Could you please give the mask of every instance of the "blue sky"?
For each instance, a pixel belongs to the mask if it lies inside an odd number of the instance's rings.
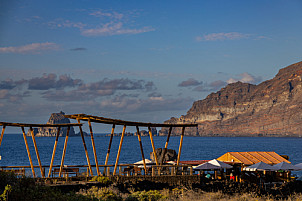
[[[0,6],[0,121],[38,123],[46,122],[51,112],[82,113],[121,119],[151,122],[161,122],[171,117],[185,114],[195,100],[199,100],[232,82],[240,81],[257,84],[264,80],[273,78],[279,69],[302,60],[302,0],[268,0],[239,1],[232,0],[152,1],[131,0],[127,1],[101,1],[83,0],[74,1],[2,0]]]

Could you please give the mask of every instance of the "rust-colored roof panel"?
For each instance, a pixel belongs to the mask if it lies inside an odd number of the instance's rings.
[[[277,164],[281,162],[285,162],[290,163],[290,162],[281,156],[274,152],[259,152],[253,151],[255,152],[229,152],[225,154],[218,158],[216,159],[219,160],[227,162],[239,162],[244,164],[245,165],[251,165],[259,162],[263,162],[272,165]]]

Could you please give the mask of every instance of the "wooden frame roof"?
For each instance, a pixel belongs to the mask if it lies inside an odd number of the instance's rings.
[[[79,120],[89,121],[99,123],[109,124],[120,125],[132,126],[149,127],[196,127],[199,125],[197,124],[192,123],[178,124],[168,124],[154,123],[136,122],[122,120],[116,119],[107,118],[103,117],[95,116],[83,114],[74,114],[70,115],[63,115],[67,118]]]
[[[81,126],[84,124],[80,123],[73,123],[57,124],[36,124],[20,123],[16,123],[4,122],[0,122],[0,126],[4,126],[21,127],[60,127],[77,126]]]

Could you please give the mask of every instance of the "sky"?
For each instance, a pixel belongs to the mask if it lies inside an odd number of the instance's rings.
[[[239,81],[255,84],[274,77],[279,69],[302,60],[302,0],[193,0],[185,1],[175,0],[155,1],[135,0],[79,0],[75,1],[53,0],[0,0],[0,122],[46,123],[51,113],[63,111],[67,114],[83,113],[93,115],[135,121],[160,123],[170,118],[184,116],[194,101],[203,99],[212,92],[216,92],[230,83]]]

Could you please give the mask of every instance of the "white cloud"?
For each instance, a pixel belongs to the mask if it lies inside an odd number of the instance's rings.
[[[46,42],[44,43],[34,43],[22,46],[10,47],[0,47],[0,53],[8,53],[25,54],[38,54],[44,52],[42,51],[58,50],[60,46],[54,43]]]
[[[213,33],[201,36],[197,36],[196,39],[198,41],[215,41],[220,40],[218,41],[229,40],[237,40],[241,39],[248,38],[252,35],[248,34],[245,34],[237,32],[230,32],[228,33]]]
[[[124,14],[113,11],[114,12],[108,12],[100,10],[93,12],[88,15],[91,15],[97,17],[107,17],[115,19],[120,20],[124,17]]]
[[[145,27],[138,29],[136,29],[124,28],[122,22],[116,22],[118,23],[113,22],[109,22],[111,23],[108,23],[99,28],[88,29],[84,30],[81,31],[81,34],[85,36],[110,36],[114,35],[131,34],[137,34],[153,31],[156,30],[150,27]]]
[[[261,77],[257,77],[250,74],[246,72],[243,73],[238,75],[237,78],[231,78],[228,80],[227,81],[228,84],[233,83],[240,81],[240,82],[247,83],[256,84],[262,81],[262,78]]]
[[[150,97],[148,98],[152,101],[164,101],[164,98],[162,97]]]
[[[72,21],[59,18],[56,19],[47,23],[48,26],[52,28],[77,28],[83,36],[104,36],[121,35],[126,34],[130,35],[143,33],[148,32],[156,30],[149,26],[145,26],[137,28],[135,26],[133,18],[135,18],[134,12],[123,13],[119,13],[115,11],[106,11],[99,9],[101,10],[94,11],[86,14],[86,16],[83,16],[82,19],[87,19],[85,18],[93,19],[88,22],[72,22]]]

